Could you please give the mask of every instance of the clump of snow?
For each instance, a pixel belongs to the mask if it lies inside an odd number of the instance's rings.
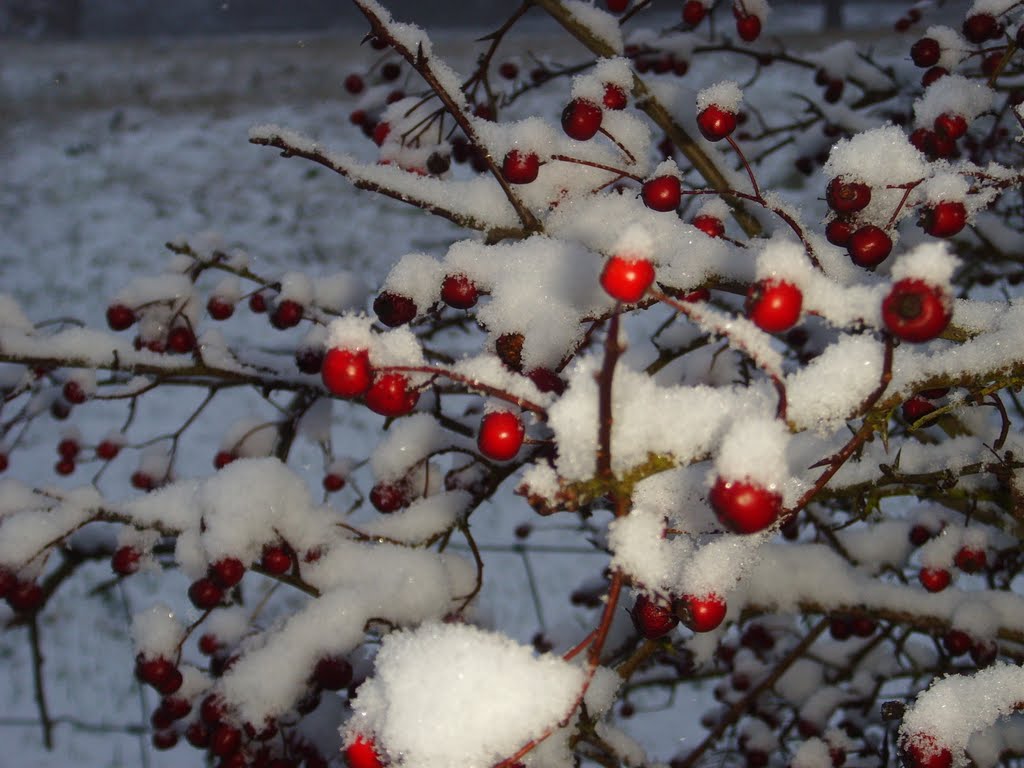
[[[137,651],[148,658],[164,657],[172,660],[176,658],[178,646],[184,636],[185,629],[172,610],[164,603],[158,603],[134,615],[132,621],[131,634]]]
[[[969,122],[991,108],[995,99],[995,92],[984,83],[955,74],[949,74],[933,82],[914,103],[915,125],[919,127],[932,128],[936,118],[946,112],[962,116]]]
[[[620,569],[632,577],[634,581],[653,591],[669,592],[678,580],[678,573],[690,550],[685,539],[680,538],[670,541],[665,537],[665,522],[661,515],[642,508],[635,508],[626,516],[615,520],[609,526],[608,545],[613,554],[610,567]]]
[[[724,111],[735,114],[739,112],[743,97],[742,91],[738,83],[732,80],[723,80],[699,91],[696,98],[696,109],[698,114],[710,106],[715,106]]]
[[[961,263],[960,259],[951,253],[948,244],[929,242],[917,246],[913,249],[899,256],[893,264],[890,277],[895,281],[907,278],[917,278],[939,287],[948,287],[956,269]]]
[[[790,474],[786,456],[789,439],[789,432],[784,420],[756,416],[751,418],[733,422],[723,439],[715,458],[715,470],[719,476],[732,480],[747,480],[770,490],[775,490],[784,485]]]
[[[912,145],[903,131],[895,126],[889,125],[860,133],[848,139],[843,139],[833,146],[823,170],[824,175],[829,178],[843,177],[848,181],[861,181],[872,186],[873,192],[888,185],[901,184],[916,181],[928,175],[928,163],[923,154]]]
[[[623,41],[618,19],[614,16],[589,3],[582,0],[563,0],[562,5],[575,20],[582,25],[595,37],[617,54],[621,54],[624,49]]]
[[[833,764],[828,745],[820,738],[812,737],[801,744],[790,763],[793,768],[830,768]]]

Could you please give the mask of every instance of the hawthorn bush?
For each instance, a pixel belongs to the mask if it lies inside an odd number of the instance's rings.
[[[765,0],[685,0],[678,25],[656,32],[642,26],[650,1],[526,0],[484,43],[470,75],[456,74],[420,28],[399,22],[373,0],[354,0],[369,24],[366,71],[347,74],[353,128],[367,135],[361,160],[277,125],[254,126],[249,140],[331,169],[356,186],[449,219],[468,231],[442,254],[407,253],[372,290],[355,273],[263,275],[246,255],[201,238],[174,241],[165,273],[137,278],[109,299],[108,331],[33,323],[9,297],[0,301],[0,356],[4,362],[0,510],[0,592],[10,608],[7,627],[28,626],[39,669],[37,618],[84,562],[109,558],[117,583],[140,571],[185,573],[190,586],[133,616],[134,674],[162,697],[151,718],[153,747],[170,750],[182,739],[218,766],[410,766],[700,765],[881,766],[901,761],[912,768],[1012,764],[1024,757],[1024,610],[1019,539],[1024,505],[1020,388],[1024,380],[1021,214],[1024,5],[1013,0],[976,0],[962,19],[922,2],[897,19],[898,56],[841,43],[804,55],[773,39]],[[575,616],[535,635],[477,611],[488,558],[470,530],[509,532],[507,551],[531,553],[552,533],[580,581],[565,585]],[[56,474],[97,471],[80,487],[32,487],[15,479],[25,436],[104,400],[124,405],[124,419],[105,436],[58,428]],[[259,391],[270,415],[226,425],[208,477],[182,477],[175,471],[194,423],[241,390]],[[501,45],[526,15],[547,16],[579,44],[576,62],[503,57]],[[202,392],[198,408],[170,434],[153,434],[134,417],[154,391],[173,387]],[[264,313],[273,327],[246,347],[229,345],[217,327],[238,312]],[[700,741],[680,743],[674,730],[644,728],[643,720],[664,709],[702,725]],[[103,472],[120,462],[134,489],[126,496]],[[366,443],[342,427],[359,418],[380,435]]]

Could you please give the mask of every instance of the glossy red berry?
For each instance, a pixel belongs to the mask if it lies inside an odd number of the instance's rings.
[[[301,322],[304,310],[303,305],[293,300],[286,299],[279,302],[270,316],[270,321],[273,326],[280,330],[288,329],[296,326]]]
[[[914,278],[906,278],[896,282],[882,304],[882,315],[886,328],[895,336],[905,341],[918,343],[928,341],[939,336],[950,322],[951,314],[948,298],[943,290],[922,280]]]
[[[760,36],[762,25],[760,18],[758,16],[750,14],[743,14],[736,17],[736,25],[737,33],[745,42],[752,42]]]
[[[961,138],[967,133],[968,125],[966,118],[962,115],[956,113],[944,112],[934,119],[933,125],[936,133],[955,141]]]
[[[325,690],[337,691],[348,687],[353,677],[353,669],[350,663],[342,656],[329,656],[318,659],[313,672],[313,679],[318,686]]]
[[[233,557],[225,557],[213,563],[210,567],[210,575],[217,584],[225,589],[229,589],[240,583],[245,573],[246,568],[243,562],[237,558]]]
[[[922,567],[918,575],[920,583],[929,592],[935,593],[944,590],[951,582],[951,574],[947,569],[941,568]]]
[[[913,423],[930,414],[936,410],[936,406],[926,399],[915,396],[904,402],[901,408],[903,419],[909,423]]]
[[[584,99],[573,99],[564,108],[561,118],[561,122],[564,132],[571,138],[581,141],[589,140],[600,130],[603,114],[601,108],[592,102]]]
[[[748,534],[759,532],[774,524],[782,510],[782,499],[780,495],[755,483],[744,481],[731,481],[718,477],[709,495],[709,500],[720,522],[727,528],[735,533]]]
[[[114,551],[111,560],[111,566],[113,571],[118,574],[124,576],[130,575],[135,573],[139,570],[141,554],[137,549],[131,546],[121,546]]]
[[[331,393],[339,397],[352,398],[360,396],[370,388],[372,377],[372,370],[367,349],[353,350],[342,348],[330,348],[325,355],[321,370],[321,374],[324,385]]]
[[[849,221],[837,218],[828,222],[825,229],[825,234],[828,241],[832,244],[841,247],[847,247],[853,233],[853,226]]]
[[[797,323],[800,317],[802,306],[802,292],[794,285],[786,281],[771,279],[765,279],[752,284],[748,292],[746,307],[748,317],[760,328],[769,333],[779,333],[787,330]]]
[[[706,15],[706,6],[699,0],[687,0],[684,4],[682,10],[682,18],[684,23],[692,27],[700,23]]]
[[[344,477],[338,474],[329,472],[323,477],[322,484],[325,491],[329,493],[337,492],[343,489],[346,483],[346,481]]]
[[[34,613],[42,607],[45,597],[42,587],[34,581],[17,581],[7,592],[6,599],[11,609],[20,614],[29,614]]]
[[[919,223],[926,233],[934,237],[945,238],[951,237],[959,233],[966,226],[967,214],[964,204],[958,201],[943,201],[923,209]]]
[[[708,632],[717,628],[724,619],[727,609],[726,601],[713,592],[702,596],[686,595],[682,597],[677,606],[676,610],[684,625],[695,632]]]
[[[476,285],[467,275],[460,273],[446,276],[441,286],[441,297],[444,302],[455,309],[469,309],[476,305],[479,295]]]
[[[96,453],[97,457],[106,461],[109,461],[115,458],[119,453],[120,449],[120,445],[116,442],[112,440],[103,440],[96,446]]]
[[[704,214],[695,216],[692,222],[695,227],[703,232],[710,237],[715,238],[721,237],[725,232],[725,225],[719,217]]]
[[[912,45],[910,53],[913,61],[916,66],[926,69],[936,65],[941,55],[941,47],[938,41],[929,37],[922,37]]]
[[[179,354],[184,354],[190,352],[195,348],[196,342],[195,336],[189,327],[183,326],[177,326],[170,331],[167,338],[167,349],[172,352]]]
[[[477,439],[477,445],[482,454],[493,461],[508,461],[516,456],[523,443],[525,430],[519,417],[515,414],[508,411],[492,411],[483,417]]]
[[[862,210],[871,202],[871,187],[863,182],[847,181],[841,176],[832,179],[826,187],[826,201],[830,208],[840,214],[849,214]]]
[[[628,99],[626,91],[621,87],[613,83],[607,83],[604,89],[603,102],[603,106],[608,109],[615,111],[624,110],[628,104]]]
[[[989,13],[979,13],[966,16],[962,27],[964,35],[970,43],[981,44],[999,35],[999,25],[996,17]]]
[[[892,251],[892,241],[889,235],[882,229],[874,225],[865,225],[856,230],[851,236],[847,245],[847,250],[853,263],[864,268],[873,269],[884,261]]]
[[[272,575],[283,575],[292,569],[292,558],[288,551],[283,547],[279,545],[272,545],[264,548],[261,558],[261,567],[268,573]]]
[[[375,298],[373,305],[373,310],[383,324],[389,327],[398,327],[411,321],[416,315],[418,311],[416,304],[408,297],[389,291],[384,291]]]
[[[218,606],[222,602],[224,595],[222,588],[215,583],[212,579],[205,577],[199,579],[191,584],[188,590],[188,596],[195,607],[201,610],[209,610]]]
[[[657,639],[667,634],[678,625],[679,619],[673,611],[671,605],[664,601],[653,599],[641,593],[637,598],[631,613],[634,624],[638,632],[647,639]]]
[[[365,86],[363,78],[358,73],[351,73],[344,79],[344,88],[349,94],[356,95],[362,92]]]
[[[644,182],[641,192],[642,200],[647,207],[659,212],[669,212],[677,209],[681,201],[681,182],[676,176],[666,176],[654,177]]]
[[[125,330],[130,327],[136,322],[137,318],[133,309],[123,304],[116,303],[108,306],[106,313],[106,317],[108,325],[112,330],[117,331]]]
[[[531,152],[521,152],[514,148],[505,155],[502,165],[502,173],[510,184],[528,184],[537,179],[540,164],[538,154]]]
[[[954,558],[954,564],[962,571],[966,573],[975,573],[984,569],[987,564],[987,557],[984,549],[968,546],[964,546],[959,549]]]
[[[397,417],[412,412],[419,398],[419,392],[415,390],[410,390],[408,379],[400,373],[388,373],[377,378],[370,387],[365,396],[366,405],[376,413],[389,417]]]
[[[207,303],[207,311],[211,318],[218,321],[222,321],[231,317],[234,312],[234,303],[216,295],[210,297]]]
[[[607,293],[618,301],[629,303],[634,303],[640,300],[654,281],[655,271],[651,262],[644,258],[632,259],[619,256],[613,256],[607,261],[600,277],[601,285]]]
[[[385,764],[378,752],[375,743],[372,739],[360,735],[344,750],[345,760],[350,768],[382,768]]]
[[[905,768],[952,768],[953,762],[952,752],[929,734],[919,733],[908,736],[900,742],[900,755]]]
[[[710,105],[703,109],[697,117],[698,126],[703,136],[710,141],[718,141],[727,137],[735,130],[737,123],[736,114],[726,110],[716,105]]]
[[[380,513],[389,514],[410,504],[409,488],[403,483],[399,482],[393,483],[379,482],[371,489],[369,497],[372,504]]]

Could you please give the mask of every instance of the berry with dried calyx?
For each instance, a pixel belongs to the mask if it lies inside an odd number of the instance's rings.
[[[502,173],[510,184],[528,184],[536,180],[539,173],[540,162],[537,154],[532,152],[521,152],[516,149],[512,149],[505,155],[502,165]]]
[[[631,613],[634,624],[638,632],[647,639],[657,639],[667,634],[678,625],[679,620],[668,601],[651,598],[641,593],[637,598]]]
[[[726,601],[714,593],[699,596],[691,595],[684,595],[678,602],[675,610],[684,625],[695,632],[708,632],[717,628],[721,623],[726,615],[727,607]]]
[[[848,214],[857,212],[864,209],[871,202],[871,187],[863,182],[847,181],[840,177],[835,177],[828,183],[826,190],[826,201],[830,208],[840,214]]]
[[[948,296],[943,289],[916,278],[905,278],[895,283],[882,303],[882,318],[887,329],[895,336],[905,341],[920,343],[937,338],[949,324],[952,314]]]
[[[479,293],[475,283],[466,275],[462,273],[448,275],[444,278],[441,289],[441,299],[452,308],[466,310],[472,308],[478,301]]]
[[[373,303],[373,309],[379,320],[388,327],[398,327],[411,321],[417,315],[418,309],[413,300],[408,297],[389,291],[384,291],[376,297]]]

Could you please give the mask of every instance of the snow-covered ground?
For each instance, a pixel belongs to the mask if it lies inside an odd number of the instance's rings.
[[[379,281],[399,255],[412,251],[436,253],[463,233],[447,221],[358,191],[323,169],[248,144],[249,126],[272,121],[309,133],[336,148],[371,157],[369,142],[346,121],[352,103],[341,94],[340,81],[367,59],[356,30],[345,40],[320,36],[33,46],[13,44],[1,55],[0,96],[8,120],[0,123],[0,271],[3,291],[13,294],[34,321],[70,317],[101,326],[108,299],[134,275],[153,273],[166,258],[165,241],[216,229],[228,246],[248,249],[256,271],[273,276],[288,266],[316,275],[347,269],[363,273],[371,285]],[[61,589],[40,618],[49,709],[58,720],[53,752],[42,749],[25,629],[0,634],[0,731],[6,764],[34,767],[197,765],[198,753],[185,745],[167,753],[152,752],[148,735],[125,731],[126,723],[144,730],[156,699],[134,683],[127,625],[130,613],[162,596],[184,607],[185,577],[140,576],[97,596],[87,593],[110,578],[109,567],[99,563]],[[490,552],[481,617],[524,641],[545,624],[554,637],[584,628],[594,614],[569,605],[567,595],[587,577],[599,575],[607,560],[600,554],[545,552],[541,546],[528,557],[516,551]],[[226,424],[265,407],[256,393],[226,399],[189,433],[191,450],[177,463],[180,476],[206,475]],[[83,465],[71,479],[56,478],[53,426],[31,431],[8,472],[27,483],[68,487],[87,482],[95,468]],[[660,757],[669,758],[681,741],[700,734],[693,703],[676,700],[671,708],[625,722]],[[182,423],[201,395],[179,391],[153,395],[140,417],[151,435]],[[478,522],[483,542],[508,545],[514,525],[534,518],[524,504],[502,495]],[[289,339],[243,309],[224,329],[228,337],[275,349]],[[95,403],[75,414],[76,424],[89,439],[104,434],[124,413],[119,409]],[[570,62],[575,54],[549,28],[513,40],[511,49],[524,58],[528,45]],[[872,17],[889,30],[903,3],[882,3],[850,17],[863,39],[876,36],[883,27],[870,27]],[[816,9],[776,21],[802,47],[824,42],[813,36]],[[556,87],[549,97],[521,100],[514,112],[558,115],[561,93]],[[359,440],[380,421],[347,419],[339,439]],[[560,546],[559,523],[539,523],[533,542]],[[444,41],[463,70],[471,59],[468,45],[454,37]],[[299,446],[296,460],[311,465],[311,483],[318,477],[319,456],[311,446]],[[126,488],[128,465],[103,476],[110,489]],[[691,74],[695,90],[711,81],[714,71],[697,66]],[[657,691],[636,709],[662,706]],[[530,577],[536,578],[538,607],[530,598]],[[907,47],[909,38],[881,43]]]

